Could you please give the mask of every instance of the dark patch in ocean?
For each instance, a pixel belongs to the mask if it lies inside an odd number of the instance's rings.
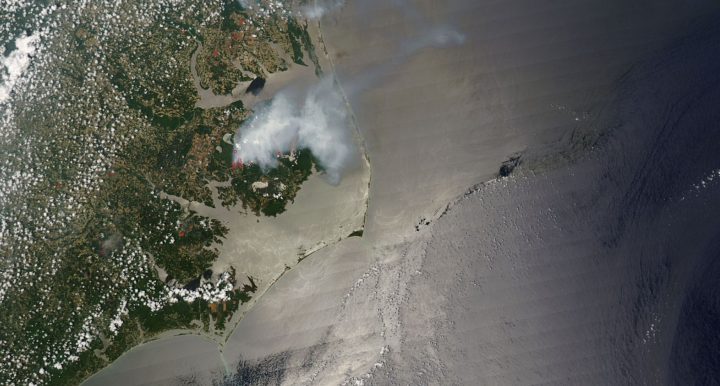
[[[289,360],[291,355],[286,351],[257,360],[247,360],[241,359],[238,363],[232,375],[226,377],[220,381],[213,382],[214,385],[221,386],[263,385],[277,385],[281,384],[285,378]]]
[[[602,133],[585,137],[580,133],[572,137],[589,144],[581,149],[585,156],[553,155],[560,161],[540,160],[556,169],[545,168],[546,175],[524,181],[507,178],[507,185],[492,188],[499,194],[482,198],[488,202],[505,200],[509,197],[542,197],[543,204],[504,214],[514,226],[504,231],[519,233],[523,231],[539,240],[562,240],[565,244],[547,245],[547,257],[537,252],[540,248],[524,250],[500,244],[490,258],[551,263],[558,256],[565,258],[551,267],[561,266],[568,256],[585,265],[617,277],[586,277],[582,279],[614,282],[605,295],[577,280],[581,291],[577,301],[598,305],[594,315],[553,316],[570,324],[573,318],[585,319],[594,328],[583,332],[595,346],[584,353],[595,355],[565,369],[553,369],[553,376],[590,362],[598,384],[647,384],[720,385],[720,176],[720,23],[696,23],[695,31],[634,66],[616,84],[614,101],[606,106],[594,125],[602,126]],[[309,350],[278,354],[253,363],[241,362],[236,373],[225,385],[276,384],[286,380],[287,371],[303,371],[333,348],[320,344]],[[445,232],[438,242],[444,255],[448,242],[459,252],[486,249],[467,226],[468,239]],[[536,217],[547,216],[548,208],[553,208],[553,224],[524,228]],[[494,221],[491,217],[480,209],[470,214],[487,222]],[[513,175],[514,161],[498,174]],[[523,358],[509,357],[504,365],[513,366]],[[523,166],[533,171],[533,164],[523,156]],[[534,270],[517,281],[532,281]],[[478,188],[472,195],[493,194]],[[438,272],[449,272],[443,261]],[[472,265],[462,273],[473,274]],[[551,192],[566,193],[561,199]],[[519,339],[508,344],[522,345]],[[574,239],[579,234],[591,238]],[[466,295],[464,302],[476,299]],[[573,142],[567,148],[579,148]]]
[[[483,282],[487,263],[496,272],[517,271],[502,284],[487,284],[489,293],[515,287],[520,295],[528,283],[546,282],[550,294],[577,294],[577,308],[592,304],[583,314],[563,315],[569,308],[560,295],[527,302],[547,313],[548,320],[513,314],[511,305],[494,321],[491,314],[481,323],[507,322],[507,334],[516,338],[497,342],[499,363],[491,363],[504,369],[511,384],[532,384],[549,379],[583,379],[572,384],[720,385],[720,262],[720,179],[720,23],[695,23],[690,33],[639,61],[616,82],[611,101],[604,103],[584,132],[576,131],[552,152],[530,148],[523,153],[522,178],[511,177],[518,171],[505,171],[511,178],[473,190],[439,226],[427,252],[426,261],[444,261],[436,265],[426,264],[422,272],[453,289],[437,288],[447,298],[458,297],[448,317],[450,326],[465,312],[483,306],[484,289],[464,288],[462,283]],[[567,347],[568,357],[547,358],[548,364],[540,365],[519,354],[541,347]],[[446,350],[475,350],[483,354],[488,342],[465,333]],[[536,337],[550,319],[559,325],[588,328],[578,335],[569,327],[555,340]],[[462,356],[437,360],[456,369],[464,367],[468,359]],[[437,380],[413,375],[402,380],[408,383],[431,383]],[[550,280],[561,276],[574,284],[559,285]],[[458,272],[450,271],[448,260],[462,268]],[[485,250],[488,263],[474,257]],[[583,363],[569,364],[569,358],[582,358]],[[480,235],[491,231],[494,243]],[[576,267],[586,269],[581,278]],[[480,370],[472,376],[483,377]],[[565,268],[567,262],[578,265]],[[452,328],[442,334],[454,334]]]
[[[507,160],[503,162],[498,172],[498,177],[508,177],[513,172],[516,167],[520,165],[521,157],[519,155],[511,157]]]
[[[267,385],[291,384],[288,378],[297,371],[309,371],[313,365],[319,362],[324,354],[328,352],[331,344],[326,342],[332,334],[332,328],[328,328],[320,340],[321,343],[293,351],[285,351],[258,359],[250,360],[240,359],[232,373],[219,380],[212,383],[216,386]]]

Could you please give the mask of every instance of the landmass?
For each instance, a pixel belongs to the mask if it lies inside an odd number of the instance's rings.
[[[212,207],[218,204],[258,216],[277,216],[286,210],[309,175],[323,169],[307,149],[297,149],[287,154],[277,154],[278,167],[266,170],[256,165],[233,165],[231,137],[251,112],[239,101],[217,108],[200,109],[189,62],[197,50],[197,73],[202,87],[218,94],[229,94],[241,82],[261,78],[297,65],[318,67],[305,24],[280,3],[261,1],[252,12],[229,0],[196,1],[68,4],[33,5],[1,11],[12,20],[24,20],[37,33],[43,45],[27,87],[36,92],[14,93],[12,114],[3,119],[2,128],[14,131],[0,142],[0,168],[11,187],[3,191],[0,209],[0,251],[3,276],[0,296],[0,342],[0,384],[76,384],[115,359],[131,347],[171,329],[185,329],[211,335],[224,330],[226,321],[258,290],[253,278],[234,271],[212,272],[211,267],[229,230],[221,221],[200,214],[167,197],[176,196]]]

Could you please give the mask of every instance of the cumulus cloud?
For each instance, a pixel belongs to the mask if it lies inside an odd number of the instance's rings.
[[[349,122],[347,106],[344,99],[335,85],[333,77],[326,77],[298,97],[294,97],[288,92],[280,92],[268,104],[257,109],[252,117],[241,126],[235,137],[235,161],[245,163],[254,162],[265,168],[276,167],[275,153],[280,152],[286,153],[296,147],[309,149],[324,169],[329,181],[334,184],[339,182],[342,172],[350,163],[355,153]]]
[[[35,52],[40,38],[38,33],[28,36],[21,36],[15,40],[16,49],[9,53],[8,56],[0,58],[0,104],[8,100],[13,89],[17,83],[21,80],[24,73],[29,66],[31,57]]]

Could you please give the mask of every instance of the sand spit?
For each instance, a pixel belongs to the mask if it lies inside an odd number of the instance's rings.
[[[242,209],[241,204],[229,209],[224,208],[215,194],[213,207],[161,192],[162,197],[176,201],[185,208],[201,215],[220,220],[229,228],[228,236],[222,245],[217,245],[219,256],[211,268],[214,272],[223,272],[235,267],[239,287],[246,282],[245,277],[252,276],[257,288],[250,302],[243,304],[227,325],[233,327],[274,282],[303,259],[324,248],[335,244],[364,229],[368,200],[370,169],[362,139],[357,130],[354,118],[350,112],[348,126],[353,130],[352,137],[357,151],[337,184],[330,184],[322,173],[314,173],[302,185],[293,203],[289,204],[286,211],[276,217],[257,216]],[[182,359],[198,356],[204,358],[197,366],[187,366],[179,359],[155,370],[150,369],[149,380],[164,373],[169,379],[149,382],[171,382],[172,375],[192,377],[194,372],[203,373],[196,379],[205,380],[218,376],[217,368],[224,368],[224,358],[221,353],[223,344],[232,331],[231,327],[219,334],[212,332],[201,337],[194,331],[173,330],[162,334],[153,341],[135,348],[88,380],[86,384],[127,384],[128,379],[115,377],[126,370],[144,374],[141,364],[145,356],[158,356],[174,347],[184,353]],[[272,98],[278,91],[290,88],[301,89],[318,82],[314,66],[293,65],[288,71],[272,74],[268,77],[267,84],[259,95],[236,93],[232,95],[214,95],[211,90],[201,89],[195,68],[196,51],[191,58],[191,67],[196,87],[201,98],[197,107],[206,108],[221,107],[241,99],[247,108],[251,108],[255,103]],[[204,342],[199,347],[202,352],[195,352],[193,348],[195,342],[214,341],[216,354],[208,355],[211,350]],[[213,181],[208,185],[213,190],[228,183]],[[308,31],[317,40],[317,27],[311,26]],[[321,68],[331,68],[325,59],[320,59]],[[142,374],[128,384],[141,384]],[[236,90],[244,90],[249,82],[239,84]]]
[[[633,383],[639,379],[655,380],[662,376],[639,358],[654,356],[642,338],[655,339],[661,308],[644,307],[645,298],[636,281],[644,263],[623,259],[642,250],[630,240],[620,248],[606,246],[616,229],[620,191],[604,196],[609,164],[597,161],[598,155],[586,155],[572,167],[566,157],[542,158],[569,149],[568,139],[596,139],[593,133],[617,127],[608,110],[629,70],[656,51],[685,35],[696,19],[718,7],[710,3],[681,6],[674,0],[659,1],[642,7],[626,1],[569,0],[553,2],[453,0],[441,3],[428,0],[408,1],[403,10],[380,1],[351,2],[321,21],[324,42],[343,89],[357,89],[357,80],[374,71],[378,80],[349,95],[373,170],[364,237],[351,238],[319,250],[283,275],[248,311],[222,349],[229,368],[239,370],[231,384],[242,384],[249,379],[282,384],[559,384]],[[464,46],[428,47],[402,59],[402,65],[382,66],[397,61],[398,47],[410,44],[434,25],[448,25],[466,35]],[[493,180],[503,162],[520,152],[528,161],[507,179]],[[611,336],[629,337],[631,343],[620,350]],[[624,313],[632,311],[635,322],[630,328]],[[486,182],[466,195],[469,187]],[[593,148],[579,146],[581,154]]]
[[[215,198],[215,209],[196,202],[189,202],[179,197],[171,197],[186,207],[202,215],[221,220],[230,230],[228,239],[219,247],[220,257],[211,268],[216,272],[227,270],[232,266],[236,269],[240,280],[247,276],[252,276],[259,287],[251,303],[243,307],[248,309],[276,279],[302,259],[319,249],[337,242],[354,232],[363,229],[367,207],[370,173],[363,142],[352,119],[348,124],[354,130],[353,137],[358,150],[357,156],[337,186],[329,185],[321,175],[314,174],[304,183],[295,200],[286,211],[277,217],[259,217],[244,212],[240,206],[226,211]],[[255,103],[272,98],[278,92],[282,90],[307,88],[318,81],[314,67],[292,64],[287,71],[269,74],[266,85],[258,95],[243,93],[250,82],[240,83],[231,95],[216,95],[200,86],[195,67],[197,52],[203,48],[199,42],[198,47],[191,59],[191,70],[200,99],[198,106],[203,108],[220,107],[242,99],[245,108],[251,108]],[[332,65],[324,55],[319,61],[321,68],[329,69]],[[314,25],[309,28],[310,36],[317,41],[319,32]],[[222,182],[211,182],[211,187],[220,186]]]
[[[569,151],[590,152],[598,131],[614,127],[606,111],[618,91],[618,80],[637,63],[688,32],[688,22],[717,7],[707,4],[679,11],[674,1],[660,2],[646,10],[624,2],[568,1],[553,3],[453,1],[443,3],[413,2],[428,28],[434,23],[449,23],[467,36],[465,46],[423,49],[364,92],[350,97],[373,167],[366,235],[320,251],[283,276],[243,319],[224,348],[228,364],[239,358],[259,366],[281,354],[282,384],[338,384],[360,382],[367,384],[502,384],[627,382],[635,379],[622,362],[642,350],[641,335],[654,333],[648,309],[635,311],[642,321],[632,330],[626,330],[627,319],[612,302],[634,296],[617,297],[622,284],[637,281],[637,265],[626,275],[623,252],[602,250],[604,240],[596,237],[608,218],[591,211],[573,211],[577,205],[595,209],[603,187],[593,183],[607,170],[592,162],[567,170]],[[387,2],[348,2],[341,12],[323,19],[323,35],[343,86],[394,57],[397,47],[420,33],[405,11],[399,11]],[[458,203],[440,218],[447,205],[478,181],[492,180],[503,162],[516,153],[539,163],[523,166],[544,173],[493,181]],[[637,346],[612,352],[613,333],[635,334]],[[612,262],[598,265],[603,253],[616,255]]]
[[[225,370],[220,352],[216,343],[195,335],[174,336],[171,340],[161,339],[143,344],[134,348],[117,359],[113,365],[101,371],[82,384],[84,385],[177,385],[179,381],[189,384],[211,384],[212,380],[222,376]]]
[[[347,236],[355,230],[362,229],[367,203],[367,188],[369,181],[369,174],[367,168],[359,168],[344,177],[338,186],[329,185],[320,175],[313,175],[303,184],[293,204],[289,205],[286,211],[277,217],[258,217],[252,214],[238,213],[238,209],[199,214],[210,215],[221,220],[230,230],[228,239],[220,246],[220,256],[213,266],[214,271],[219,272],[232,266],[236,268],[239,277],[253,276],[260,287],[259,295],[289,267],[295,266],[298,261],[322,246],[332,244]]]
[[[358,149],[356,158],[337,185],[330,185],[321,174],[313,174],[302,186],[293,203],[289,204],[285,212],[276,217],[258,217],[243,210],[240,205],[229,210],[222,207],[220,200],[215,197],[215,209],[196,202],[189,202],[179,197],[167,196],[199,214],[222,221],[229,229],[227,241],[218,246],[219,258],[211,267],[214,272],[222,272],[234,267],[241,284],[247,276],[252,276],[258,288],[250,302],[242,306],[229,325],[234,325],[275,280],[301,260],[320,249],[340,241],[355,231],[363,230],[367,207],[370,172],[363,142],[351,117],[348,126],[354,131],[352,136]],[[307,88],[318,81],[314,66],[292,65],[288,71],[270,74],[266,85],[259,95],[241,93],[250,82],[240,83],[232,95],[219,96],[201,88],[195,70],[196,51],[190,61],[196,87],[201,98],[197,106],[205,108],[222,106],[241,99],[247,108],[251,108],[255,103],[272,98],[280,90]],[[320,68],[332,68],[326,56],[319,59]],[[317,40],[317,27],[309,27],[310,35]],[[211,188],[222,185],[222,182],[211,182]],[[226,331],[225,338],[231,332],[231,328]],[[198,51],[203,48],[199,42]]]

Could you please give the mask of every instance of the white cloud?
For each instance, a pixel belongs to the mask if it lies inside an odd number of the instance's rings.
[[[15,41],[16,49],[12,51],[9,55],[0,59],[0,104],[8,100],[13,89],[17,83],[21,80],[23,75],[29,66],[31,56],[35,53],[37,45],[39,41],[39,33],[32,34],[34,35],[18,37]]]

